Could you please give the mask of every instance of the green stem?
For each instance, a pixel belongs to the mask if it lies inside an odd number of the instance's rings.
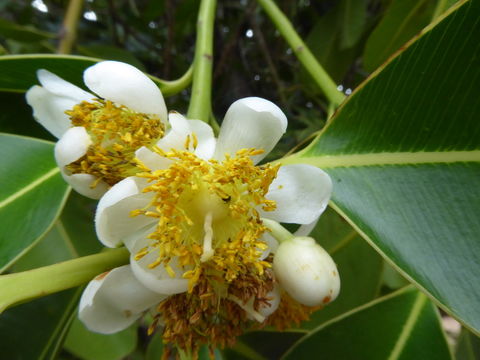
[[[273,0],[257,0],[262,7],[276,26],[278,30],[288,43],[301,63],[309,73],[331,103],[338,105],[345,99],[345,95],[337,90],[337,86],[311,52],[303,41],[296,32],[288,18],[282,13]]]
[[[157,79],[157,81],[160,85],[161,90],[163,95],[167,97],[174,95],[180,92],[184,89],[188,87],[192,81],[193,69],[192,65],[181,77],[175,80],[170,81]]]
[[[127,264],[129,260],[129,253],[127,249],[123,248],[117,249],[110,249],[104,252],[63,262],[56,264],[22,272],[0,276],[0,313],[12,305],[30,300],[84,284],[99,274],[116,267]]]
[[[79,20],[82,11],[84,0],[70,0],[68,6],[66,13],[61,31],[60,38],[60,42],[58,48],[58,53],[63,54],[70,54],[72,50],[77,34],[77,28]]]
[[[273,220],[263,218],[261,219],[265,226],[267,227],[271,230],[272,236],[281,243],[287,241],[291,240],[295,236],[277,222]]]
[[[200,6],[197,25],[197,35],[195,52],[193,70],[193,78],[192,93],[189,107],[187,115],[188,119],[196,119],[204,121],[208,123],[211,109],[211,90],[212,80],[213,58],[213,30],[216,4],[216,0],[202,0]]]

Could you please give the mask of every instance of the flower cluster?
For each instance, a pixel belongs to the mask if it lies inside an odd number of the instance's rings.
[[[332,186],[329,176],[317,167],[301,164],[287,165],[259,164],[287,130],[287,118],[277,106],[264,99],[252,97],[235,101],[227,111],[217,139],[209,125],[172,111],[167,117],[163,98],[153,83],[138,70],[128,65],[114,62],[102,62],[86,70],[84,76],[86,85],[102,98],[97,98],[45,71],[38,72],[43,87],[33,87],[26,96],[36,118],[59,139],[55,150],[56,158],[66,180],[82,194],[100,198],[95,219],[98,238],[107,247],[125,246],[130,252],[130,263],[98,276],[89,283],[80,301],[79,316],[89,329],[102,333],[113,333],[128,327],[149,310],[154,317],[148,332],[161,326],[164,341],[195,354],[201,344],[221,347],[229,345],[247,328],[270,325],[283,329],[308,318],[312,311],[330,302],[338,295],[340,284],[336,266],[328,254],[312,238],[297,236],[279,242],[270,224],[289,223],[301,224],[301,231],[308,231],[323,212],[330,198]]]

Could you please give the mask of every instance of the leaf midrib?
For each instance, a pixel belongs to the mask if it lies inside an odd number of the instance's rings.
[[[303,156],[297,154],[277,161],[284,165],[288,164],[301,163],[313,165],[324,169],[328,168],[349,167],[375,166],[390,165],[405,165],[426,164],[447,163],[470,162],[480,162],[480,150],[474,150],[470,151],[457,151],[435,152],[385,152],[362,154],[343,154],[337,155]]]
[[[39,177],[34,181],[16,191],[12,194],[0,202],[0,209],[5,207],[14,201],[42,184],[55,175],[59,173],[60,169],[56,167]]]
[[[404,326],[387,360],[397,360],[400,356],[407,343],[414,328],[417,322],[421,312],[423,308],[427,301],[426,296],[419,292],[418,292],[414,303],[413,304],[408,317],[405,322]]]

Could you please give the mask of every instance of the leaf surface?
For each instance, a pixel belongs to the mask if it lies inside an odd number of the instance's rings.
[[[70,189],[62,178],[53,158],[53,143],[23,137],[0,134],[0,154],[2,154],[2,171],[0,175],[0,217],[1,221],[0,232],[0,269],[5,269],[13,261],[31,246],[50,228],[59,215]]]
[[[299,360],[312,358],[312,354],[318,354],[323,359],[347,360],[352,359],[363,360],[432,359],[445,360],[452,359],[446,340],[440,325],[438,313],[434,305],[421,293],[410,287],[374,301],[351,312],[335,319],[316,329],[298,341],[282,359],[288,360],[292,359]]]
[[[309,163],[325,169],[333,179],[334,187],[332,206],[345,218],[385,257],[406,277],[422,289],[447,311],[478,333],[480,329],[480,286],[476,286],[480,275],[480,124],[478,120],[480,84],[480,1],[464,1],[452,9],[445,18],[426,32],[383,68],[377,72],[353,93],[329,122],[317,141],[293,158],[283,161]]]
[[[38,54],[32,55],[9,55],[0,57],[0,91],[9,92],[25,92],[32,86],[38,84],[36,73],[38,69],[45,69],[54,73],[64,79],[88,91],[83,82],[83,71],[88,67],[93,65],[102,60],[102,59],[81,56],[66,55]],[[148,76],[160,87],[164,95],[172,95],[178,90],[170,90],[168,86],[168,81],[164,81],[152,76]]]

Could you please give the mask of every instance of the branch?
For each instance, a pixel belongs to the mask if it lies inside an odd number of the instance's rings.
[[[320,64],[297,33],[288,19],[276,5],[273,0],[257,0],[264,10],[268,15],[284,38],[288,43],[299,60],[320,88],[331,103],[338,105],[345,99],[345,96],[337,90],[337,86]]]

